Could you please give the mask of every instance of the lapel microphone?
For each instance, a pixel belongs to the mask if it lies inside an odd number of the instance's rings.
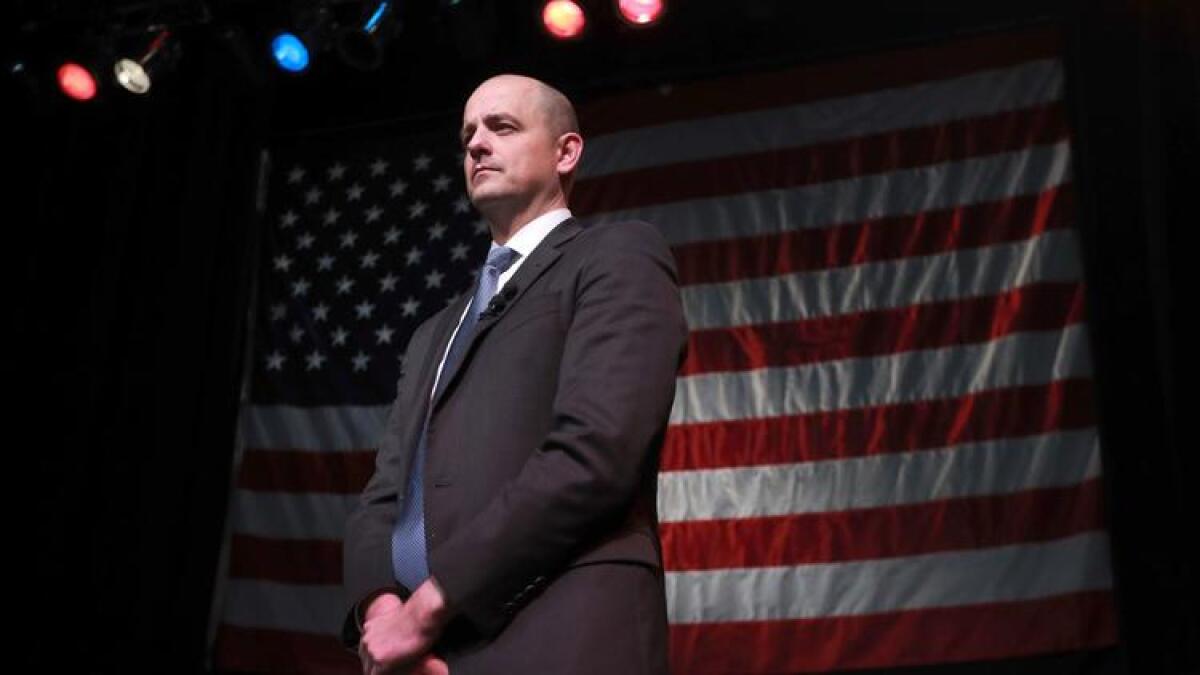
[[[510,301],[514,298],[518,291],[517,285],[510,282],[497,294],[493,296],[485,310],[481,313],[480,318],[493,317],[497,316],[504,311]]]

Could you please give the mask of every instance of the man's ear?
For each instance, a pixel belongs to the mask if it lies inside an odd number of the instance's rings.
[[[583,140],[580,134],[575,132],[568,132],[561,135],[558,140],[558,147],[557,170],[560,175],[567,175],[573,173],[580,160],[583,149]]]

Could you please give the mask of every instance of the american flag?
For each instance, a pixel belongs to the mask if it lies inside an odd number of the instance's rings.
[[[675,673],[797,673],[997,659],[1104,647],[1117,641],[1108,542],[1102,516],[1099,447],[1072,186],[1070,139],[1056,37],[1046,29],[993,35],[744,77],[635,91],[591,103],[580,110],[588,140],[572,206],[593,220],[641,218],[659,226],[675,251],[691,333],[661,466],[659,502]],[[487,241],[463,201],[455,154],[430,149],[380,152],[378,173],[365,154],[281,156],[272,184],[249,400],[242,413],[240,457],[230,519],[227,577],[215,601],[216,666],[258,671],[355,672],[334,638],[341,619],[340,540],[344,518],[373,467],[371,453],[394,389],[397,357],[416,320],[467,286]]]

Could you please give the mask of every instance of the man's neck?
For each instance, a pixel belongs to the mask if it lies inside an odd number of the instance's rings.
[[[492,238],[498,245],[505,245],[520,229],[540,216],[551,211],[567,207],[565,198],[560,194],[549,200],[528,205],[524,208],[511,213],[483,213],[484,217],[488,221],[491,232]]]

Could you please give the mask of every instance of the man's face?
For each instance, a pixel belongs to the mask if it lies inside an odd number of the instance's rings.
[[[558,189],[559,176],[556,168],[557,140],[547,128],[545,116],[539,106],[538,93],[533,87],[519,79],[502,77],[484,82],[465,104],[461,134],[464,151],[464,175],[468,194],[473,203],[480,207],[491,201],[505,200],[521,205]]]

